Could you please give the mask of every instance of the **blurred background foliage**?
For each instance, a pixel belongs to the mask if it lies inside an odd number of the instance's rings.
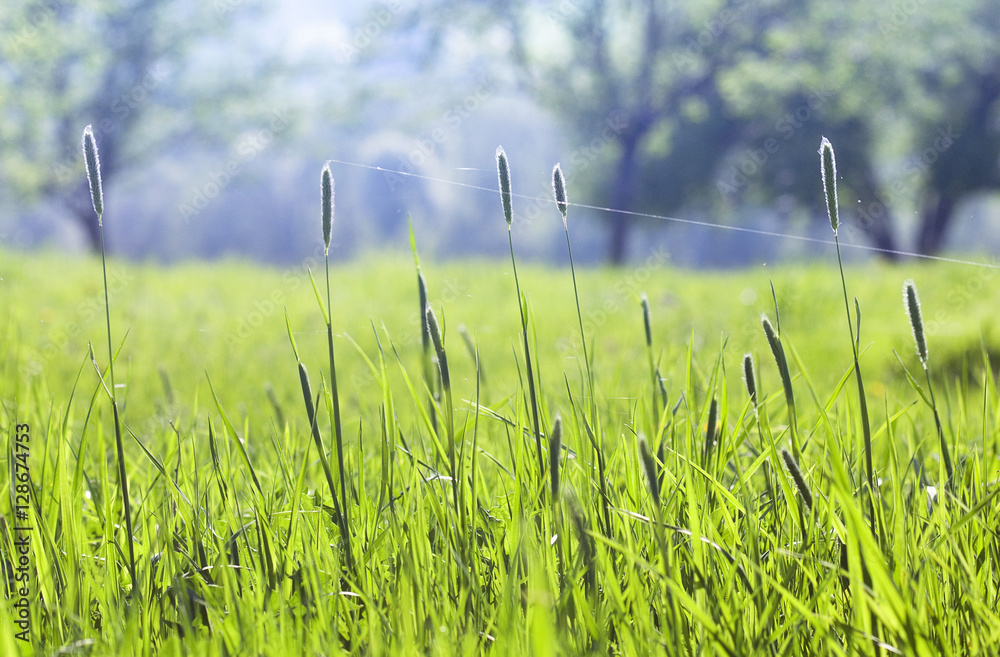
[[[525,0],[341,2],[250,0],[48,0],[6,0],[0,13],[0,243],[9,248],[51,247],[84,253],[94,244],[94,218],[86,195],[79,141],[84,125],[93,124],[103,163],[110,247],[121,255],[167,261],[233,255],[282,264],[312,256],[319,241],[316,187],[323,162],[332,158],[338,194],[334,252],[342,259],[372,249],[407,249],[407,218],[412,218],[424,249],[443,257],[504,253],[499,202],[490,191],[497,186],[492,152],[502,143],[511,159],[515,192],[547,201],[516,200],[517,230],[525,255],[544,261],[561,258],[561,220],[548,201],[550,167],[561,161],[572,202],[702,222],[689,224],[587,208],[570,210],[581,259],[591,262],[639,260],[664,243],[677,264],[717,267],[808,256],[818,247],[808,242],[734,232],[700,224],[723,224],[809,237],[829,238],[821,195],[817,149],[823,135],[837,148],[845,240],[891,251],[996,250],[1000,242],[1000,8],[986,0],[864,2],[801,0]]]

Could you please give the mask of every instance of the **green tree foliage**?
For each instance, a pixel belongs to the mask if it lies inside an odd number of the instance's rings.
[[[824,135],[836,144],[845,196],[859,201],[845,219],[888,254],[901,247],[893,214],[917,197],[919,220],[917,249],[928,254],[939,250],[956,205],[964,196],[1000,187],[998,166],[1000,71],[1000,18],[985,0],[959,0],[944,11],[932,3],[869,3],[857,0],[837,4],[809,1],[691,0],[680,4],[651,0],[567,0],[477,3],[472,9],[451,0],[439,0],[411,15],[411,23],[434,34],[431,44],[447,44],[458,35],[477,35],[485,56],[473,64],[512,67],[522,88],[564,120],[583,148],[566,173],[587,176],[603,196],[593,200],[622,208],[668,213],[694,205],[709,210],[783,198],[809,213],[819,214],[821,198],[815,173],[815,149]],[[631,218],[621,214],[609,216],[608,258],[615,263],[624,260]]]
[[[253,8],[253,4],[230,0],[201,3],[184,0],[112,0],[88,2],[7,0],[0,14],[0,130],[5,147],[0,155],[0,183],[23,203],[45,198],[61,200],[84,229],[92,245],[99,244],[96,220],[83,182],[79,136],[84,126],[91,124],[100,149],[105,182],[113,181],[132,164],[167,150],[171,140],[196,135],[200,137],[223,136],[256,110],[246,99],[267,94],[268,74],[261,71],[262,59],[248,60],[233,39],[224,40],[235,22]]]

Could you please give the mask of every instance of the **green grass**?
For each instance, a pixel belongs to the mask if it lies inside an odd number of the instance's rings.
[[[420,309],[412,260],[402,253],[331,268],[330,315],[336,352],[350,526],[356,569],[346,567],[337,515],[303,402],[299,371],[285,330],[285,311],[316,399],[317,420],[338,492],[340,473],[331,430],[327,328],[304,267],[275,270],[238,262],[160,267],[108,261],[112,327],[124,344],[115,366],[122,419],[142,443],[125,434],[139,594],[132,596],[114,449],[113,419],[87,351],[105,340],[100,262],[57,255],[4,253],[0,260],[1,432],[10,441],[16,423],[29,423],[34,504],[30,585],[32,644],[15,641],[10,602],[0,606],[0,651],[4,654],[130,654],[549,654],[683,652],[706,654],[876,654],[873,638],[906,654],[994,654],[1000,647],[1000,506],[996,496],[1000,405],[981,353],[1000,341],[992,326],[1000,290],[992,270],[916,263],[848,267],[844,278],[864,313],[859,354],[871,416],[879,537],[874,538],[860,492],[865,458],[836,258],[815,265],[719,274],[677,271],[663,259],[633,269],[577,271],[580,310],[591,350],[598,421],[592,421],[570,270],[519,264],[519,284],[529,303],[544,450],[557,413],[562,417],[559,468],[559,499],[552,500],[550,472],[540,476],[523,362],[521,326],[510,262],[421,263],[450,369],[458,481],[451,481],[444,399],[429,409],[423,366]],[[919,286],[937,405],[956,471],[947,491],[934,416],[892,353],[916,376],[921,368],[899,291],[905,278]],[[790,448],[782,384],[760,325],[760,312],[774,313],[769,280],[777,292],[782,340],[792,374],[802,458],[793,477],[780,450]],[[668,403],[655,408],[640,292],[650,298],[652,355],[664,381]],[[11,501],[4,495],[0,551],[5,564],[14,560]],[[754,412],[741,376],[744,352],[754,356],[760,407]],[[479,368],[459,337],[462,323],[478,349]],[[10,465],[0,473],[0,490],[12,490]],[[308,264],[319,273],[322,250]]]

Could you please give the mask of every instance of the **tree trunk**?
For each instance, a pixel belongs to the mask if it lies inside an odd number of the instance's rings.
[[[883,201],[878,195],[878,185],[871,167],[866,165],[857,182],[859,198],[876,199],[873,203],[858,210],[856,218],[857,227],[866,234],[874,247],[879,250],[879,256],[891,261],[898,260],[896,239],[889,201]]]
[[[73,218],[84,231],[88,246],[93,253],[101,253],[100,229],[90,194],[89,183],[84,179],[65,200],[66,206]]]
[[[611,207],[615,210],[625,211],[630,210],[635,195],[637,146],[639,141],[639,134],[624,135],[621,143],[622,153],[618,163],[611,193]],[[617,267],[625,263],[627,256],[628,238],[632,224],[632,217],[622,212],[612,212],[609,222],[608,263]]]
[[[936,200],[926,202],[922,213],[917,245],[917,252],[922,254],[931,255],[938,253],[943,246],[945,230],[949,222],[957,200],[948,194],[939,192],[936,196]]]

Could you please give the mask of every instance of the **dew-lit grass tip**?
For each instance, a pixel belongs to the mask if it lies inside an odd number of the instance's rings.
[[[915,285],[912,280],[906,280],[903,288],[904,304],[911,326],[916,345],[917,353],[922,365],[926,368],[928,360],[928,353],[919,299]]]
[[[557,163],[553,168],[552,177],[552,182],[554,195],[557,206],[562,216],[564,224],[564,228],[567,228],[567,210],[568,204],[564,178],[560,164]]]
[[[838,206],[836,180],[836,166],[833,148],[831,142],[823,136],[820,149],[821,159],[821,169],[828,213],[832,229],[836,235],[839,224]]]
[[[99,225],[102,221],[103,209],[103,198],[99,157],[96,142],[91,125],[87,125],[83,133],[83,149],[87,174],[93,206],[98,217]]]
[[[331,241],[334,206],[334,183],[329,163],[326,163],[322,169],[321,180],[321,192],[322,226],[325,252],[328,253]]]
[[[496,153],[497,166],[503,211],[508,228],[512,223],[512,200],[510,171],[507,157],[502,146],[498,146]]]

